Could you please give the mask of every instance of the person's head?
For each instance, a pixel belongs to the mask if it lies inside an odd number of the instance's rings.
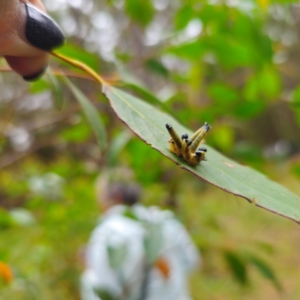
[[[96,196],[97,200],[101,207],[105,210],[115,205],[120,204],[131,206],[135,204],[139,201],[141,190],[139,185],[133,181],[133,174],[129,169],[125,168],[117,168],[115,169],[105,169],[98,178],[96,182]]]

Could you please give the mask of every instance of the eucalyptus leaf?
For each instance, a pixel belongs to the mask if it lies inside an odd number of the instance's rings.
[[[64,79],[66,83],[72,92],[74,96],[78,101],[81,105],[88,120],[92,127],[94,131],[101,151],[102,151],[106,148],[107,144],[107,140],[105,127],[97,110],[91,103],[83,93],[69,80],[65,77],[64,78]]]
[[[56,103],[56,107],[57,105],[58,109],[62,109],[63,105],[63,93],[59,82],[50,69],[49,71],[48,69],[47,73],[46,73],[52,87],[53,92],[55,97]]]
[[[243,198],[259,207],[264,208],[274,213],[292,219],[300,224],[300,198],[281,185],[272,181],[262,174],[246,166],[243,166],[219,153],[209,146],[205,145],[207,149],[207,160],[194,167],[190,166],[169,151],[169,146],[168,141],[170,138],[164,124],[170,123],[179,134],[186,133],[191,134],[192,132],[177,122],[174,118],[167,114],[162,112],[145,102],[121,90],[108,86],[104,86],[104,93],[109,100],[118,117],[134,132],[145,142],[178,165],[183,169],[188,171],[219,188],[227,192]]]

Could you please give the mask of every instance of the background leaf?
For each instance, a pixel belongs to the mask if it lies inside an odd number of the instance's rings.
[[[126,0],[125,3],[125,9],[130,18],[136,22],[144,27],[148,25],[151,21],[154,15],[154,9],[151,1],[149,0],[140,1],[130,0]]]
[[[233,275],[240,284],[246,285],[248,282],[247,270],[245,261],[238,256],[235,252],[231,252],[227,251],[224,253],[224,257]]]
[[[123,130],[125,131],[122,131],[111,141],[109,149],[107,152],[108,154],[108,161],[109,165],[114,165],[117,161],[118,157],[120,153],[128,142],[132,137],[132,133],[128,130]]]
[[[263,276],[271,281],[274,285],[278,291],[282,291],[282,287],[275,274],[271,267],[264,261],[260,258],[256,256],[252,255],[249,258],[250,262],[259,270],[262,275]]]
[[[97,110],[85,96],[84,94],[71,83],[71,81],[66,78],[64,78],[65,81],[71,90],[73,94],[78,101],[81,105],[87,118],[91,125],[95,133],[99,146],[102,152],[107,146],[107,144],[106,131],[104,125],[102,122],[101,118]]]
[[[63,106],[63,93],[59,82],[52,72],[52,71],[48,69],[47,73],[46,73],[49,80],[51,84],[54,95],[58,109],[61,109]]]

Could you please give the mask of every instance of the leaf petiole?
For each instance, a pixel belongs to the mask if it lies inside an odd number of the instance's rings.
[[[105,82],[102,77],[98,75],[95,71],[85,64],[79,61],[68,57],[53,51],[49,53],[50,54],[66,62],[71,65],[84,71],[84,72],[88,74],[99,83],[104,84],[105,84]]]

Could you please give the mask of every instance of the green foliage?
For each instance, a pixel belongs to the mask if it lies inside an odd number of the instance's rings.
[[[295,88],[293,95],[293,101],[295,105],[300,105],[300,86],[299,86]]]
[[[164,77],[167,77],[169,74],[169,72],[167,68],[159,61],[155,59],[151,59],[147,61],[145,65],[151,72],[156,73]]]
[[[195,16],[195,13],[192,6],[190,4],[186,4],[177,10],[177,11],[174,18],[174,25],[176,30],[181,30],[185,28],[188,24],[191,19]]]
[[[30,91],[32,94],[41,93],[41,92],[49,90],[50,86],[49,82],[44,79],[41,79],[37,81],[31,83],[30,87]]]
[[[216,83],[209,86],[208,90],[208,94],[217,106],[218,105],[226,105],[228,106],[231,102],[235,102],[238,98],[238,93],[232,88],[224,84],[220,83]]]
[[[276,71],[272,70],[268,70],[266,69],[249,79],[245,86],[244,91],[244,96],[248,101],[267,100],[271,99],[272,100],[276,99],[280,93],[281,83],[280,79]]]
[[[140,1],[130,0],[126,0],[125,3],[125,10],[131,19],[139,24],[144,27],[148,25],[152,20],[155,12],[151,1],[149,0]]]
[[[68,128],[64,130],[60,133],[61,138],[65,141],[70,142],[79,143],[86,142],[90,136],[91,134],[91,128],[85,124],[84,123],[74,124],[71,128]]]
[[[297,163],[292,166],[292,171],[296,176],[300,178],[300,163]]]
[[[274,272],[268,263],[267,263],[259,257],[253,254],[249,255],[241,255],[234,251],[224,251],[224,257],[227,263],[229,268],[233,275],[240,284],[244,285],[248,285],[250,282],[248,271],[249,267],[252,265],[256,267],[263,277],[271,281],[275,288],[280,292],[283,290]]]
[[[154,165],[159,165],[159,164],[163,165],[162,159],[160,154],[155,151],[149,153],[149,149],[147,145],[143,143],[138,139],[133,139],[126,148],[126,154],[125,158],[128,163],[134,168],[136,177],[138,181],[145,185],[151,185],[158,178],[164,173],[163,169],[153,168]],[[147,170],[147,172],[144,171]]]
[[[210,139],[210,143],[218,149],[220,149],[225,152],[225,153],[230,151],[232,149],[234,142],[234,131],[232,127],[228,126],[220,126],[216,128],[214,128],[214,134]]]
[[[3,230],[11,227],[13,223],[11,218],[9,214],[3,209],[0,209],[0,230]]]

